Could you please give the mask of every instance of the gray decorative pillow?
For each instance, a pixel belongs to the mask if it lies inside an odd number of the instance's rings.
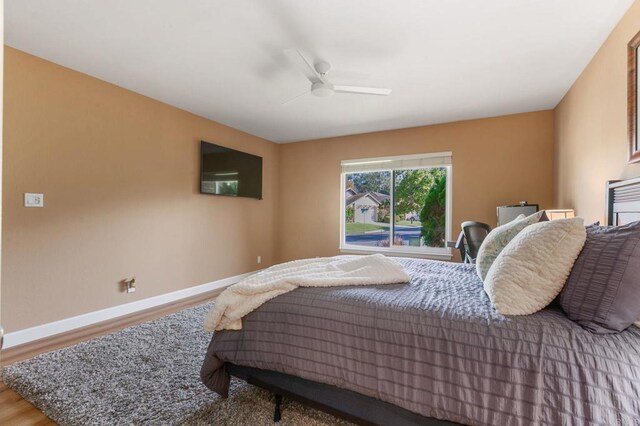
[[[575,263],[572,271],[560,296],[561,307],[567,313],[568,317],[594,333],[610,333],[623,331],[640,318],[640,222],[635,222],[630,224],[616,227],[592,226],[587,227],[587,238],[583,249]]]
[[[520,215],[514,220],[508,223],[495,228],[487,235],[480,248],[476,260],[476,270],[480,278],[484,281],[490,268],[500,253],[516,235],[522,231],[525,227],[539,222],[545,213],[542,210],[527,217]]]

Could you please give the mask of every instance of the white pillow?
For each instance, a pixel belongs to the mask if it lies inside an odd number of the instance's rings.
[[[521,214],[514,220],[508,223],[495,228],[487,235],[480,247],[476,259],[476,270],[480,278],[484,280],[491,266],[501,252],[516,235],[528,226],[539,222],[545,211],[540,211],[527,217]]]
[[[537,223],[526,227],[503,249],[491,267],[484,282],[484,288],[497,312],[504,315],[525,315],[532,314],[544,308],[560,293],[581,250],[587,237],[582,218],[571,218]]]

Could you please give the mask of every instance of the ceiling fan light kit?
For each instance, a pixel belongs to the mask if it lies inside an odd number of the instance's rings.
[[[316,82],[312,83],[311,88],[311,93],[318,97],[327,97],[333,95],[335,92],[333,84],[326,82]]]

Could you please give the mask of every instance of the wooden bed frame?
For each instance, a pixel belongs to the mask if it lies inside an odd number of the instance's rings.
[[[457,424],[451,422],[422,416],[386,402],[351,391],[328,385],[273,371],[226,364],[225,369],[227,373],[273,393],[275,402],[274,423],[281,419],[281,402],[283,397],[291,399],[361,425],[372,425],[381,424],[399,426],[436,426]],[[606,191],[607,225],[621,225],[640,220],[640,177],[633,179],[607,182]]]

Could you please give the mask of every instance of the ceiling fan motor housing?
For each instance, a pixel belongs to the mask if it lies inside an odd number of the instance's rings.
[[[330,96],[334,94],[334,89],[333,84],[328,82],[324,82],[320,81],[321,82],[316,82],[312,83],[311,90],[312,94],[318,97],[326,97]]]

